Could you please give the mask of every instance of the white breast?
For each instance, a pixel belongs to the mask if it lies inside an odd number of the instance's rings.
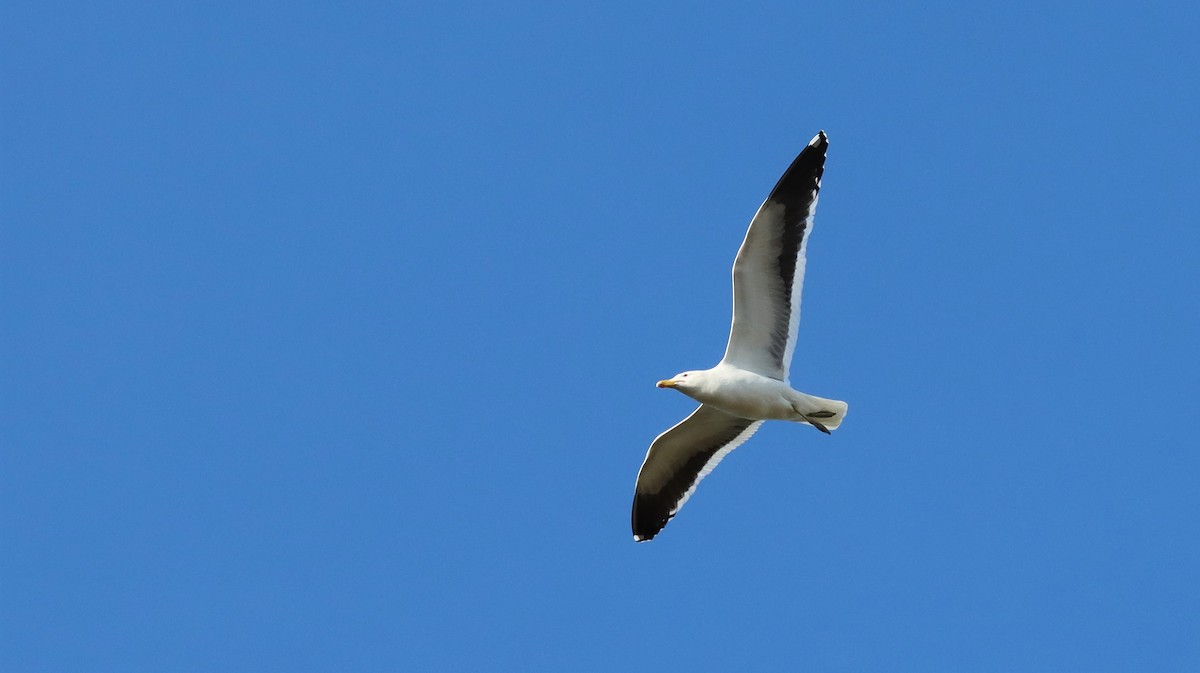
[[[789,386],[783,382],[726,364],[722,364],[706,373],[706,384],[692,395],[697,400],[739,417],[756,420],[791,420],[797,415],[791,403],[792,392]]]

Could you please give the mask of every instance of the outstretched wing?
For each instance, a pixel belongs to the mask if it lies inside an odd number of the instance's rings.
[[[632,512],[632,528],[635,541],[651,540],[683,506],[703,478],[714,469],[724,456],[751,437],[763,422],[738,417],[702,404],[694,413],[654,439],[638,475]]]
[[[736,258],[733,269],[734,304],[731,332],[723,362],[775,379],[786,381],[796,339],[805,266],[806,242],[812,226],[828,143],[824,131],[818,133],[792,163],[754,216]]]

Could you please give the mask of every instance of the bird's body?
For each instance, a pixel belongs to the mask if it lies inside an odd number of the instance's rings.
[[[658,383],[659,387],[674,388],[700,402],[700,408],[655,439],[638,474],[632,516],[634,539],[641,542],[653,538],[688,500],[698,483],[732,450],[747,440],[765,420],[784,420],[808,424],[827,434],[839,427],[848,409],[845,402],[817,397],[793,390],[789,382],[790,361],[795,347],[808,237],[812,227],[828,141],[821,131],[796,158],[754,216],[733,267],[734,314],[726,353],[718,365],[707,370],[685,372]]]
[[[673,387],[680,390],[697,401],[738,417],[753,420],[780,420],[810,423],[809,416],[827,411],[835,411],[833,418],[840,422],[840,415],[832,408],[845,403],[819,398],[796,391],[787,383],[722,362],[712,369],[687,373],[690,387],[686,388],[680,385],[667,385],[666,381],[662,387]]]

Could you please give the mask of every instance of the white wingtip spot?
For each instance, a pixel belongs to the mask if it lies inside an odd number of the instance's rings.
[[[813,137],[808,146],[813,146],[819,143],[823,139],[827,139],[826,133],[822,129],[818,134]]]

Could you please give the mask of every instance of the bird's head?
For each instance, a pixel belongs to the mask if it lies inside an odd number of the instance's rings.
[[[692,371],[686,371],[678,374],[668,379],[659,381],[656,385],[659,388],[673,388],[685,392],[690,390],[694,390],[699,383],[699,376],[700,372]]]

